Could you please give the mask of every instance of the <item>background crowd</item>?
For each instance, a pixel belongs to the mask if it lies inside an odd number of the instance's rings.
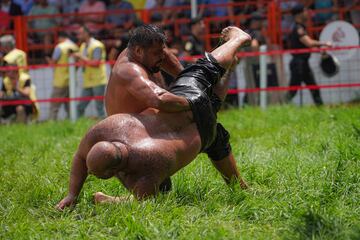
[[[85,64],[83,73],[84,83],[82,97],[98,96],[103,94],[106,82],[105,66],[102,62],[108,60],[115,60],[120,52],[126,47],[130,30],[144,22],[160,25],[164,30],[168,40],[168,45],[181,60],[184,65],[189,64],[193,61],[189,56],[200,55],[214,47],[219,43],[217,38],[212,38],[212,34],[217,33],[226,25],[234,24],[246,29],[256,42],[244,51],[258,51],[261,44],[270,44],[268,38],[267,5],[272,1],[266,0],[251,1],[247,0],[198,0],[198,17],[192,19],[189,0],[63,0],[1,0],[0,17],[0,59],[3,65],[14,66],[26,66],[28,61],[32,63],[66,64],[70,55],[75,57],[77,61]],[[283,47],[290,48],[289,36],[295,23],[292,9],[300,4],[305,8],[315,10],[313,15],[308,17],[314,26],[323,27],[326,23],[338,19],[340,14],[344,14],[343,19],[353,23],[355,27],[360,27],[360,0],[349,1],[345,0],[295,0],[281,1],[276,2],[282,13],[281,26]],[[55,67],[52,98],[69,97],[68,86],[69,73],[66,67]],[[16,75],[6,76],[3,81],[2,92],[10,91],[4,87],[6,82],[10,82],[17,78],[21,84],[14,87],[10,90],[20,89],[30,99],[36,99],[27,70],[22,70]],[[26,52],[16,48],[14,33],[15,25],[13,16],[26,16],[27,34],[26,40],[30,50]],[[245,64],[245,75],[248,88],[256,87],[256,81],[252,73],[254,65],[258,65],[258,57],[248,57]],[[19,112],[26,115],[37,113],[37,108],[34,103],[32,108],[13,108],[8,114]],[[61,102],[53,102],[50,108],[50,119],[56,119]],[[256,95],[245,95],[244,103],[257,104]],[[99,117],[105,117],[102,101],[97,101],[96,107]],[[78,116],[83,115],[88,102],[83,100],[78,106]],[[95,75],[100,77],[95,80],[90,78]],[[210,38],[209,45],[204,41]],[[165,80],[169,77],[164,73]],[[65,107],[68,113],[68,103]],[[339,8],[345,11],[339,12]]]

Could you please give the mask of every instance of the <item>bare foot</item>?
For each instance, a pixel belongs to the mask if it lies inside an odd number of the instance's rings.
[[[131,196],[127,196],[115,197],[107,195],[101,192],[96,192],[95,194],[94,192],[93,199],[95,204],[108,203],[118,203],[128,201],[133,199],[133,197]]]
[[[243,45],[251,41],[251,36],[239,28],[234,26],[230,26],[225,28],[221,31],[222,37],[225,41],[233,40],[232,39],[242,42],[240,43]]]

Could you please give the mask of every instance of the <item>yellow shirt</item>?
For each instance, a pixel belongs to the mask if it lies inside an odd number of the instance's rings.
[[[12,81],[8,78],[10,77],[5,76],[3,80],[3,82],[5,90],[5,94],[9,96],[13,94],[13,89],[14,91],[15,86],[13,86]],[[21,74],[18,81],[18,86],[20,89],[24,89],[25,88],[25,84],[27,80],[30,80],[30,76],[27,74]],[[35,85],[31,83],[30,88],[30,97],[29,95],[30,100],[36,101],[37,100],[36,93],[36,89]],[[32,117],[34,118],[32,119],[37,119],[39,115],[40,111],[39,110],[39,106],[37,102],[33,102],[34,113]]]
[[[15,65],[19,67],[26,67],[27,65],[27,56],[25,52],[19,49],[14,48],[13,50],[12,50],[4,56],[4,60],[9,64],[11,65]],[[24,68],[20,68],[19,70],[19,74],[27,73],[28,71],[28,70]]]
[[[56,45],[56,48],[59,48],[61,52],[60,58],[58,59],[56,63],[59,64],[68,64],[69,60],[70,53],[72,52],[76,52],[78,51],[78,47],[75,43],[70,40],[66,40],[66,41],[60,43]],[[68,87],[69,83],[69,67],[67,66],[56,66],[54,69],[54,79],[53,83],[54,87],[63,88]]]
[[[104,61],[105,63],[106,57],[106,52],[105,47],[103,43],[93,38],[91,38],[87,47],[86,43],[82,43],[80,47],[80,53],[84,56],[91,60],[95,60],[93,58],[93,53],[96,48],[100,48],[101,50],[101,57],[100,61],[104,62],[99,64],[101,65],[95,67],[91,66],[84,66],[83,77],[83,86],[84,88],[88,88],[106,84],[107,82],[106,67]]]

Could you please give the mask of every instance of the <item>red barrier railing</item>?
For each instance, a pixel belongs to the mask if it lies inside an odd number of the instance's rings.
[[[175,12],[191,11],[190,5],[185,6],[169,7],[164,7],[145,10],[110,10],[105,12],[91,13],[73,13],[50,15],[12,17],[14,24],[14,32],[7,30],[1,34],[10,33],[14,33],[17,41],[17,47],[26,51],[44,50],[49,50],[53,48],[57,39],[57,33],[60,31],[76,31],[76,28],[60,25],[50,29],[32,29],[28,27],[28,23],[34,20],[48,18],[69,19],[90,16],[101,16],[103,17],[114,14],[136,14],[144,22],[149,23],[151,15],[158,12],[162,13],[166,11]],[[268,0],[258,1],[251,1],[223,4],[216,4],[200,5],[199,8],[215,9],[221,7],[230,7],[240,9],[250,6],[256,8],[265,4],[265,8],[260,10],[265,13],[268,21],[267,36],[271,43],[282,47],[282,38],[283,34],[287,34],[286,30],[281,29],[280,21],[283,15],[289,14],[289,11],[281,11],[278,5],[280,1],[272,1]],[[212,49],[211,39],[219,37],[218,33],[215,34],[211,32],[211,23],[229,21],[238,26],[243,27],[242,23],[251,16],[243,13],[235,16],[226,16],[220,17],[212,16],[205,18],[206,28],[206,33],[204,37],[207,52]],[[174,32],[176,37],[184,38],[181,34],[181,26],[189,23],[189,18],[177,18],[175,19],[165,19],[161,24],[174,26]],[[53,39],[52,43],[34,43],[28,42],[28,34],[40,33],[41,31],[52,35]],[[330,12],[337,13],[340,20],[344,20],[346,14],[350,9],[343,7],[335,9],[330,9],[310,10],[314,14]],[[313,35],[319,32],[324,26],[315,26],[311,18],[309,18],[308,27],[309,34]],[[114,29],[114,25],[105,23],[96,25],[100,29],[109,30]],[[350,10],[360,10],[360,6],[356,6]],[[360,28],[360,23],[354,26]]]
[[[265,52],[241,52],[237,53],[237,57],[241,59],[245,57],[253,57],[263,55],[271,56],[287,54],[291,54],[314,53],[320,53],[328,51],[340,51],[347,50],[360,49],[360,45],[356,45],[354,46],[344,46],[340,47],[322,48],[297,49],[276,50],[272,50]],[[66,64],[40,64],[25,66],[12,66],[0,67],[0,72],[3,71],[21,69],[37,69],[55,67],[62,67],[71,66],[82,67],[87,65],[79,62],[80,63]],[[197,59],[203,57],[203,55],[196,55],[194,56],[187,56],[179,57],[179,60],[188,62],[192,62]],[[117,61],[112,61],[98,61],[98,63],[104,63],[112,65]]]
[[[360,88],[360,83],[343,83],[341,84],[329,84],[317,85],[295,86],[290,86],[282,87],[282,86],[262,88],[257,88],[235,89],[229,89],[228,92],[229,95],[241,93],[254,93],[264,91],[268,92],[291,91],[298,90],[302,90],[309,89],[307,90],[322,89],[332,89],[337,88],[335,89],[346,88]],[[90,97],[86,97],[64,98],[50,98],[46,99],[28,100],[4,100],[0,99],[0,106],[18,105],[22,105],[31,104],[37,102],[37,103],[60,102],[83,101],[100,100],[104,100],[104,96],[92,96]]]
[[[281,86],[262,88],[231,89],[228,92],[228,94],[249,93],[259,92],[263,91],[270,92],[289,91],[296,90],[303,90],[307,89],[311,90],[316,89],[329,89],[352,88],[356,88],[360,87],[360,83],[335,83],[333,84],[312,85],[304,86]],[[288,54],[311,53],[317,53],[330,50],[334,51],[345,50],[360,49],[359,45],[351,46],[328,48],[299,49],[285,50],[276,50],[265,52],[242,52],[238,53],[238,57],[250,57],[264,55],[272,56],[273,55]],[[94,97],[87,97],[65,98],[55,98],[39,99],[35,101],[41,103],[48,102],[59,102],[80,101],[103,100],[103,96],[96,96]],[[73,64],[34,65],[26,67],[18,67],[12,66],[4,67],[0,67],[0,71],[16,70],[20,68],[35,69],[45,68],[59,66],[63,67],[66,66],[84,66],[84,63],[75,63]],[[12,105],[27,104],[34,102],[30,100],[6,100],[0,99],[0,106]],[[190,57],[181,58],[181,60],[192,60],[203,56],[192,56]],[[105,63],[113,64],[116,62],[114,61],[108,61]]]

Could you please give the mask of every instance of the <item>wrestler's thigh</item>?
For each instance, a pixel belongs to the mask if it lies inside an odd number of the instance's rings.
[[[132,186],[129,186],[129,190],[133,193],[136,198],[140,200],[148,197],[156,195],[159,191],[159,187],[160,183],[158,178],[152,175],[148,175],[150,176],[143,176],[137,179]]]

